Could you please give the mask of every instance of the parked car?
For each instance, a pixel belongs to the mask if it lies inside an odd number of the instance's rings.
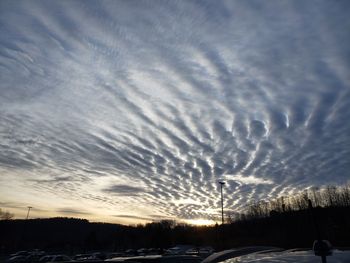
[[[235,258],[240,256],[257,252],[266,251],[281,251],[285,249],[275,247],[263,246],[252,246],[248,247],[237,248],[221,251],[213,254],[209,256],[202,261],[202,263],[213,263],[222,262],[228,259]]]
[[[162,250],[159,248],[149,248],[147,254],[148,255],[158,255],[162,254]]]
[[[186,251],[185,255],[195,255],[199,256],[204,259],[205,258],[214,253],[214,249],[211,247],[195,247],[197,248],[192,248]]]
[[[306,251],[289,251],[277,252],[261,253],[259,252],[246,255],[225,260],[223,263],[284,263],[321,263],[322,261],[320,256],[315,256],[314,251],[310,250]],[[327,256],[327,263],[345,263],[350,262],[350,251],[346,251],[334,250],[332,255]]]
[[[40,259],[41,257],[42,259],[43,255],[37,254],[32,254],[28,256],[27,255],[25,262],[28,263],[37,263]]]
[[[28,251],[19,251],[15,253],[10,255],[10,257],[21,256],[26,256],[30,255],[30,252]]]
[[[137,255],[137,251],[134,249],[129,249],[125,251],[124,254],[128,256],[136,256]]]
[[[22,251],[16,252],[16,253],[11,255],[10,258],[5,262],[12,263],[19,263],[23,262],[28,263],[38,262],[40,258],[44,256],[46,252],[38,250],[33,250],[35,251]]]
[[[109,253],[107,256],[108,259],[119,257],[121,257],[125,256],[125,254],[121,252],[111,252],[113,253]]]
[[[149,251],[150,250],[146,248],[142,248],[137,250],[137,254],[140,256],[148,255]]]
[[[194,249],[194,246],[188,245],[177,245],[177,246],[170,248],[165,251],[165,255],[182,255],[186,254],[186,252],[192,249]]]
[[[67,257],[69,256],[63,255],[47,255],[49,256],[45,256],[39,259],[39,262],[41,263],[58,262],[66,262],[71,261],[71,258]]]
[[[198,256],[190,255],[150,255],[148,256],[142,256],[126,257],[122,257],[110,259],[109,259],[105,261],[114,262],[128,262],[149,263],[200,263],[202,259]]]
[[[78,254],[74,256],[73,259],[73,260],[78,261],[84,261],[89,259],[92,255],[90,254]]]
[[[9,263],[19,263],[26,262],[26,260],[27,256],[21,255],[16,255],[18,256],[13,256],[9,258],[6,262]]]

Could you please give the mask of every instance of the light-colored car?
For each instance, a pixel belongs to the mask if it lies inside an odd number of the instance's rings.
[[[215,263],[222,262],[228,259],[234,258],[252,253],[264,251],[281,251],[285,249],[283,249],[275,247],[263,246],[252,246],[248,247],[244,247],[231,249],[218,252],[211,255],[206,258],[201,262],[204,263]]]
[[[307,251],[285,251],[281,252],[257,253],[252,253],[247,255],[231,258],[222,262],[225,263],[321,263],[322,261],[321,256],[315,256],[314,251],[309,250]],[[331,256],[327,256],[327,263],[345,263],[350,262],[350,251],[344,251],[334,250]]]

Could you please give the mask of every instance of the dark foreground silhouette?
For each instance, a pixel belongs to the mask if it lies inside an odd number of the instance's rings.
[[[17,250],[40,249],[47,251],[64,251],[70,254],[95,250],[106,250],[111,251],[124,250],[130,248],[167,248],[177,244],[191,244],[199,246],[212,246],[217,249],[232,247],[252,245],[269,245],[287,248],[304,247],[311,247],[315,237],[314,226],[308,210],[272,214],[268,217],[243,220],[234,223],[222,225],[197,227],[166,221],[135,226],[129,226],[101,223],[91,223],[84,219],[62,218],[19,220],[6,220],[0,221],[0,245],[2,254],[7,254]],[[350,246],[350,207],[332,207],[328,208],[315,208],[319,222],[322,238],[332,241],[333,246],[341,247]]]
[[[0,247],[2,255],[13,253],[14,251],[39,249],[54,253],[58,252],[70,254],[84,253],[90,251],[117,251],[135,248],[154,248],[165,249],[178,244],[190,244],[196,246],[211,246],[218,250],[227,248],[256,245],[274,246],[286,248],[294,248],[298,247],[311,248],[314,240],[320,238],[329,240],[334,247],[350,247],[350,201],[349,186],[341,188],[330,188],[324,191],[312,189],[288,200],[284,198],[267,203],[263,202],[252,204],[246,213],[223,225],[205,226],[194,226],[178,223],[174,221],[165,220],[144,225],[130,226],[102,223],[93,223],[84,219],[66,218],[33,219],[27,220],[0,220]],[[314,204],[313,216],[308,208],[308,199]],[[315,227],[315,218],[317,222],[318,234]]]

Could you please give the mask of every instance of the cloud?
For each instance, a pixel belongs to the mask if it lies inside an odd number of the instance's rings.
[[[125,215],[119,214],[121,215],[113,215],[114,217],[126,219],[130,219],[135,220],[133,219],[144,221],[152,221],[156,220],[152,217],[146,217],[131,215]]]
[[[21,203],[11,202],[0,202],[0,206],[2,207],[9,208],[25,208],[25,204]]]
[[[75,215],[73,216],[82,215],[89,215],[91,214],[85,211],[72,208],[66,207],[68,208],[61,208],[55,211],[58,213],[68,215]]]
[[[237,183],[244,184],[251,184],[255,185],[266,184],[273,184],[273,182],[269,180],[265,180],[261,178],[259,178],[252,176],[246,176],[246,177],[239,175],[225,175],[223,178],[226,180],[233,181]]]
[[[118,213],[146,219],[151,214],[180,219],[215,217],[220,211],[218,180],[225,178],[225,208],[238,211],[253,200],[265,199],[312,186],[343,183],[349,181],[350,131],[349,48],[347,44],[350,40],[347,2],[282,2],[261,3],[256,1],[242,2],[179,1],[173,2],[152,1],[126,2],[103,1],[96,3],[83,1],[46,3],[2,1],[0,5],[1,44],[0,59],[0,195],[13,202],[26,203],[33,190],[56,210],[82,203],[91,216],[97,210],[106,217]],[[7,190],[12,186],[19,194],[15,196]]]
[[[138,187],[127,185],[113,185],[113,186],[103,189],[104,192],[119,195],[126,195],[128,196],[137,195],[140,193],[144,192],[144,189],[140,187]]]

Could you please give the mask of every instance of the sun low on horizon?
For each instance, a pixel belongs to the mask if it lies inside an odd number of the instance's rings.
[[[0,209],[14,213],[15,218],[77,217],[96,222],[108,222],[128,225],[166,220],[174,220],[194,225],[211,225],[221,221],[221,190],[225,216],[243,211],[251,202],[295,194],[308,188],[350,184],[350,21],[349,17],[350,5],[347,0],[333,1],[206,1],[107,1],[19,1],[1,0],[0,8]],[[220,180],[225,182],[221,189]]]

